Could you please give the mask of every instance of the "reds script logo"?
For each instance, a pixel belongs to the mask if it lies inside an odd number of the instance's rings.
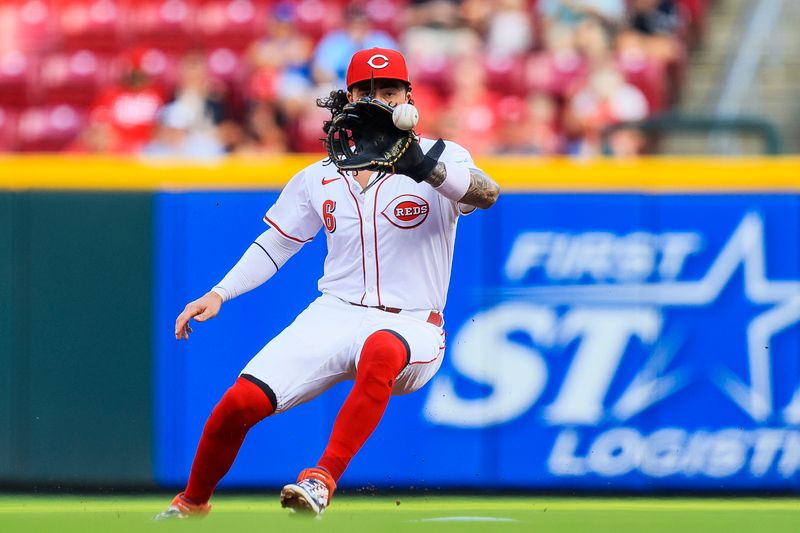
[[[395,197],[381,213],[390,223],[402,229],[411,229],[416,227],[423,223],[427,217],[429,212],[429,205],[423,198],[413,195],[408,194]]]
[[[368,65],[376,69],[381,69],[385,68],[389,65],[389,61],[388,57],[382,54],[376,54],[369,58],[367,62]]]

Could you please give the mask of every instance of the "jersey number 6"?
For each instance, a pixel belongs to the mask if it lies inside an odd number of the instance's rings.
[[[330,200],[326,200],[323,204],[322,208],[323,214],[323,218],[324,224],[329,233],[333,233],[336,228],[336,220],[333,214],[332,214],[335,210],[336,205],[335,201]]]

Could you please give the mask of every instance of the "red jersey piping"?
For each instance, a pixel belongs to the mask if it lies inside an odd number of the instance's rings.
[[[304,240],[291,236],[286,233],[273,221],[264,214],[263,220],[271,226],[277,230],[280,234],[289,239],[299,243],[305,243],[311,241],[314,237]]]

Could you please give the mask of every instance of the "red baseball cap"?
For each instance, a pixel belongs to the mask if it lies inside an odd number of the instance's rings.
[[[371,48],[358,51],[352,57],[346,73],[346,84],[348,89],[355,84],[372,78],[379,79],[394,79],[410,84],[408,71],[405,59],[401,53],[392,49],[380,48]]]

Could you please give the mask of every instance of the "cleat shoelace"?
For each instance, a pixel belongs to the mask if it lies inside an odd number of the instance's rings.
[[[329,491],[324,482],[312,478],[308,478],[299,482],[297,485],[301,487],[307,491],[311,497],[315,499],[321,509],[324,509],[328,503]]]

